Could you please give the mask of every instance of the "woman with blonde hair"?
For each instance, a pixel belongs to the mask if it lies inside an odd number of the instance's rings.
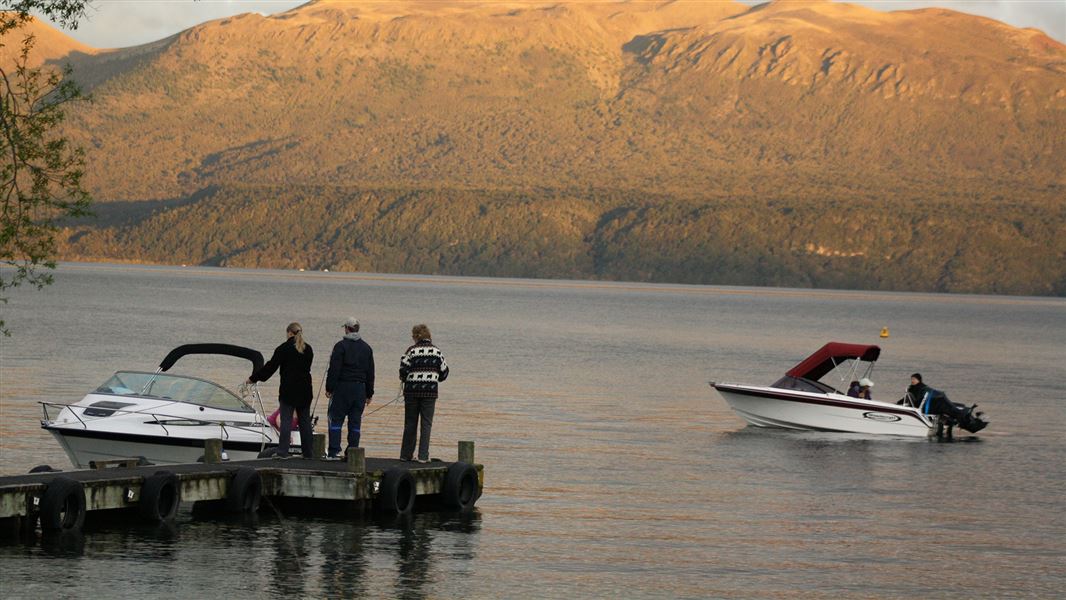
[[[313,351],[311,346],[304,341],[302,334],[302,326],[296,322],[288,324],[286,331],[287,340],[276,348],[270,360],[248,378],[249,383],[267,380],[280,368],[279,404],[280,412],[280,437],[276,456],[288,459],[291,432],[293,424],[293,412],[296,412],[303,458],[313,458],[313,434],[310,413],[312,390],[311,366],[313,361]]]

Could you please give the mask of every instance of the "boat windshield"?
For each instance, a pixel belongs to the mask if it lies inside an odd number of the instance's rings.
[[[135,396],[170,400],[226,410],[232,410],[244,412],[255,412],[252,408],[230,391],[212,382],[191,377],[161,373],[151,373],[119,371],[94,391],[98,393],[125,396]]]

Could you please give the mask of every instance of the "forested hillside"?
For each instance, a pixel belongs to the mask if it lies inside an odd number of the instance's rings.
[[[1019,203],[1002,198],[975,203],[976,188],[948,198],[901,190],[891,206],[847,194],[809,197],[766,190],[743,197],[681,197],[612,190],[539,189],[531,192],[441,189],[362,189],[347,187],[240,186],[208,189],[186,205],[154,206],[150,215],[140,214],[147,205],[108,205],[101,218],[116,225],[71,227],[65,253],[72,260],[133,256],[149,262],[249,267],[325,269],[349,271],[618,280],[894,290],[1065,295],[1066,213],[1062,203]]]

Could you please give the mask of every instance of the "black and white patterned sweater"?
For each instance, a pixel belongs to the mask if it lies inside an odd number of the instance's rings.
[[[400,377],[404,382],[404,398],[433,399],[438,398],[438,383],[444,381],[448,377],[449,369],[439,348],[434,345],[431,340],[422,340],[409,347],[401,359],[399,373]]]

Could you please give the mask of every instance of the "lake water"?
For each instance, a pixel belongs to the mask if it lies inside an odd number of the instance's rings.
[[[39,401],[75,402],[119,369],[153,370],[170,349],[184,343],[218,341],[254,347],[269,355],[291,320],[300,321],[318,357],[313,373],[317,387],[346,315],[359,317],[380,371],[375,409],[399,391],[392,374],[415,322],[428,323],[453,372],[442,388],[433,434],[433,455],[454,461],[457,440],[476,440],[477,461],[485,465],[485,493],[471,517],[422,513],[407,521],[348,520],[262,512],[254,521],[203,519],[184,506],[172,528],[97,525],[76,544],[10,543],[0,546],[0,595],[7,597],[138,597],[625,598],[1054,597],[1066,589],[1066,303],[1060,299],[403,276],[99,265],[60,265],[54,285],[42,292],[19,290],[2,309],[14,336],[0,339],[0,473],[16,474],[42,463],[71,468],[58,446],[39,426]],[[884,351],[874,375],[876,398],[899,398],[915,369],[957,401],[981,404],[993,423],[973,441],[952,443],[791,433],[748,428],[707,384],[710,380],[769,384],[802,358],[829,340],[880,344]],[[366,417],[364,443],[370,456],[398,456],[403,410],[397,403]],[[233,387],[248,374],[236,358],[232,364],[189,363],[210,378]],[[276,403],[276,379],[263,385],[269,404]]]

